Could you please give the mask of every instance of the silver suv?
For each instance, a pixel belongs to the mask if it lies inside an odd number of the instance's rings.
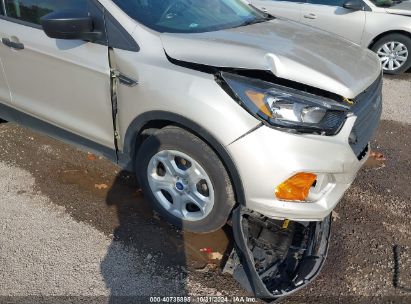
[[[364,47],[372,50],[378,54],[385,72],[391,74],[400,74],[408,70],[411,66],[411,0],[249,0],[255,6],[276,16],[283,17],[322,29],[341,36]]]
[[[380,61],[374,53],[322,31],[293,22],[277,19],[254,8],[243,0],[18,0],[0,0],[0,116],[103,155],[136,174],[147,198],[163,217],[178,227],[195,232],[213,231],[224,225],[231,215],[237,246],[230,259],[233,276],[245,275],[255,293],[266,299],[288,294],[303,286],[317,274],[325,258],[330,228],[329,215],[350,185],[369,154],[369,142],[379,122],[382,104],[381,95],[382,77]]]

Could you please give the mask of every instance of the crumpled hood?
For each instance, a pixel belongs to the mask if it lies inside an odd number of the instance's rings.
[[[399,3],[394,5],[394,6],[387,8],[386,9],[387,12],[393,14],[397,14],[402,15],[411,16],[411,1],[407,1],[409,0]]]
[[[294,81],[318,88],[349,98],[354,98],[374,82],[381,72],[379,60],[375,54],[352,43],[320,30],[294,22],[277,18],[268,22],[260,23],[242,27],[212,32],[189,34],[161,34],[162,43],[167,55],[174,59],[182,61],[218,67],[269,70],[278,77]]]

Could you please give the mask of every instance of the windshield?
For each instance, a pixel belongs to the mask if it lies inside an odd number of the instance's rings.
[[[148,27],[159,32],[186,33],[193,33],[213,31],[241,26],[266,20],[267,16],[255,9],[243,0],[113,0],[118,6],[134,19]]]
[[[381,7],[389,7],[394,6],[394,5],[402,2],[402,0],[371,0],[376,6]]]

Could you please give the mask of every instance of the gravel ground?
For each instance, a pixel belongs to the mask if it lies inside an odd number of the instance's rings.
[[[98,296],[103,303],[118,296],[161,295],[167,296],[186,295],[247,295],[230,276],[220,274],[222,262],[201,252],[201,248],[211,248],[224,257],[231,251],[232,237],[229,226],[210,235],[196,235],[177,231],[154,214],[142,195],[133,177],[101,158],[79,151],[59,142],[12,124],[1,124],[0,129],[0,189],[3,194],[0,200],[0,296],[24,295]],[[367,302],[387,301],[410,303],[411,273],[411,232],[410,228],[411,216],[409,175],[411,171],[411,128],[406,119],[410,110],[411,74],[399,77],[384,77],[384,118],[372,147],[385,155],[386,161],[370,161],[360,173],[353,186],[336,209],[339,217],[334,223],[328,259],[322,272],[315,282],[286,301],[294,303]],[[394,246],[399,249],[397,262],[394,259]],[[399,276],[394,277],[394,268],[399,269]]]
[[[65,208],[53,205],[51,201],[34,187],[35,179],[30,173],[20,168],[0,163],[0,171],[1,177],[0,190],[3,194],[0,200],[0,221],[2,228],[0,236],[0,262],[1,266],[0,281],[0,295],[18,296],[33,295],[93,295],[152,295],[161,289],[168,294],[184,294],[185,286],[182,281],[172,279],[178,273],[171,271],[165,272],[157,268],[155,263],[144,263],[147,257],[142,257],[138,252],[112,240],[86,223],[74,221],[66,212]]]
[[[381,119],[387,120],[391,120],[406,123],[410,123],[411,111],[410,100],[411,102],[411,72],[402,76],[386,76],[384,79],[384,85],[383,89],[384,99],[384,111]]]

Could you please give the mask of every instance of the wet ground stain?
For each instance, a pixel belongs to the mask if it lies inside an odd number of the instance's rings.
[[[133,232],[140,230],[135,223],[142,220],[157,225],[165,231],[170,233],[170,237],[163,246],[168,247],[174,252],[178,252],[184,255],[184,263],[198,269],[204,268],[208,264],[213,264],[220,265],[220,259],[212,259],[213,256],[224,256],[226,252],[232,248],[230,233],[228,228],[221,229],[212,233],[204,234],[198,234],[178,231],[172,227],[162,219],[152,209],[150,204],[144,197],[133,174],[128,172],[122,171],[115,176],[108,176],[104,178],[97,172],[86,170],[78,166],[69,166],[71,167],[59,171],[57,177],[59,183],[74,186],[79,190],[87,192],[94,197],[98,197],[105,200],[107,211],[112,214],[102,214],[105,220],[96,222],[103,224],[97,226],[95,222],[94,226],[107,234],[116,227],[118,233],[114,235],[115,239],[121,240],[129,245],[133,245],[132,238]],[[96,215],[97,211],[89,207],[87,208],[88,212],[84,213],[85,206],[82,206],[81,213],[77,214],[72,213],[77,219],[82,221],[86,220],[84,216],[88,216],[90,221],[92,215]],[[127,227],[126,231],[118,232],[118,227]],[[211,250],[214,253],[219,253],[219,255],[211,255],[207,252]],[[107,219],[110,218],[111,225],[109,227]],[[140,243],[134,245],[141,247]],[[173,259],[177,256],[173,254]],[[179,262],[175,260],[172,262]]]

